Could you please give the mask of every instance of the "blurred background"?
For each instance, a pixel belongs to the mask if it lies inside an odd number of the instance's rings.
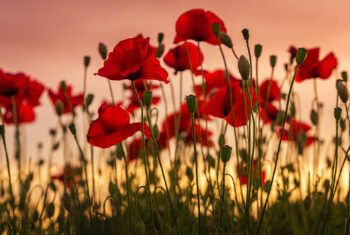
[[[243,1],[223,0],[181,0],[171,1],[163,0],[103,1],[99,0],[79,1],[58,1],[36,0],[29,1],[7,0],[0,0],[0,68],[8,72],[24,72],[44,83],[48,87],[56,89],[60,81],[64,80],[73,85],[75,92],[81,92],[83,85],[83,56],[91,55],[91,64],[88,71],[88,93],[95,93],[94,111],[102,101],[109,97],[107,84],[104,78],[93,75],[103,63],[97,51],[98,42],[104,42],[110,50],[122,39],[133,37],[140,33],[151,38],[151,43],[155,45],[158,32],[164,32],[166,49],[173,47],[172,43],[175,35],[175,22],[180,14],[192,8],[204,8],[217,14],[225,23],[228,33],[232,39],[237,54],[246,54],[246,48],[241,33],[242,28],[249,28],[251,37],[251,47],[258,43],[263,45],[263,50],[260,67],[260,80],[270,75],[269,56],[274,54],[278,57],[275,78],[281,80],[284,75],[283,64],[288,61],[289,55],[286,51],[290,45],[309,48],[314,47],[321,47],[321,59],[332,50],[338,58],[338,71],[347,70],[350,66],[350,22],[349,17],[350,1],[340,0],[332,2],[324,0],[311,1],[297,0],[292,1],[252,0]],[[57,126],[57,119],[46,92],[42,98],[42,106],[36,109],[37,116],[36,122],[25,126],[26,144],[29,155],[34,154],[38,142],[48,139],[48,129]],[[333,119],[333,110],[335,103],[335,87],[336,73],[329,80],[317,82],[320,99],[324,104],[324,114],[321,120],[321,135],[327,137],[333,135],[334,124]],[[302,119],[310,124],[309,113],[313,96],[312,80],[294,85],[302,101]],[[224,67],[217,47],[206,44],[202,48],[204,55],[204,68],[210,70]],[[229,51],[226,51],[230,69],[237,76],[236,62]],[[116,98],[121,100],[121,82],[112,82]],[[185,79],[187,86],[184,95],[191,94],[190,77],[187,73]],[[177,82],[172,70],[168,69],[170,80]],[[11,145],[12,129],[8,133]],[[164,106],[160,102],[159,109]]]

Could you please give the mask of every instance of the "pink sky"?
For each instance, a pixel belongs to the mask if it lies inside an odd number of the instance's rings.
[[[198,0],[150,1],[86,1],[60,1],[34,0],[30,1],[0,0],[0,69],[11,72],[22,71],[39,80],[49,87],[56,88],[59,81],[63,79],[74,85],[77,92],[82,90],[82,56],[87,55],[93,56],[89,70],[88,91],[96,95],[96,106],[108,93],[105,80],[92,74],[103,64],[97,52],[97,44],[101,41],[105,42],[110,50],[120,40],[140,34],[151,37],[151,42],[155,44],[157,32],[164,32],[166,47],[173,47],[172,42],[175,35],[175,23],[178,16],[185,11],[194,8],[203,8],[213,11],[224,21],[238,54],[247,54],[240,31],[244,28],[250,29],[252,47],[256,43],[264,44],[260,78],[267,77],[270,72],[269,63],[269,56],[275,53],[278,57],[276,78],[281,79],[283,75],[283,63],[288,59],[287,48],[292,44],[301,47],[321,46],[321,57],[332,50],[339,59],[339,72],[350,67],[350,22],[349,17],[350,1],[346,0],[331,1],[321,0],[313,1],[297,0],[291,1],[281,0],[211,1]],[[26,133],[30,136],[27,145],[32,146],[47,137],[48,128],[56,125],[56,118],[45,94],[42,98],[43,106],[37,109],[37,123],[26,126]],[[334,75],[330,80],[318,82],[321,99],[325,104],[324,117],[322,121],[323,135],[329,135],[334,127],[332,116],[335,99],[335,81]],[[303,119],[309,122],[309,112],[313,96],[312,81],[295,85],[303,103],[302,109]],[[209,69],[222,68],[222,61],[217,47],[206,45],[203,47],[205,58],[204,67]],[[231,71],[237,75],[236,63],[227,50]],[[113,86],[117,97],[121,83],[115,82]],[[169,69],[170,79],[175,79]],[[191,93],[189,87],[184,94]]]

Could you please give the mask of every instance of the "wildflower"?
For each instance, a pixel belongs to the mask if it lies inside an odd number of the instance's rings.
[[[74,95],[72,94],[72,90],[73,90],[72,86],[67,85],[66,88],[67,96],[61,86],[59,86],[57,93],[50,89],[48,90],[48,94],[53,105],[55,106],[57,101],[60,100],[63,104],[64,109],[63,110],[63,114],[65,114],[73,112],[76,107],[82,105],[83,103],[83,94],[81,93]],[[67,99],[68,96],[68,101]]]
[[[216,45],[217,43],[217,39],[215,35],[212,30],[212,26],[214,23],[218,23],[222,32],[226,32],[225,26],[222,20],[210,11],[206,11],[202,9],[193,9],[181,14],[176,23],[176,36],[174,42],[176,44],[180,42],[188,40],[203,41],[207,42],[211,44]]]
[[[247,184],[248,172],[248,171],[246,168],[244,172],[240,166],[239,168],[239,174],[241,185],[243,185]],[[256,179],[258,179],[258,172],[257,161],[255,158],[253,161],[253,167],[252,171],[253,175],[253,180]],[[263,186],[265,183],[266,174],[264,170],[261,170],[261,180]]]
[[[151,49],[149,45],[149,38],[145,39],[137,37],[120,41],[114,48],[113,52],[109,53],[107,60],[105,60],[103,67],[99,69],[97,74],[108,79],[113,80],[129,80],[134,81],[139,79],[146,80],[155,80],[162,81],[168,84],[167,78],[168,74],[165,69],[161,68],[159,60],[150,52]]]
[[[139,131],[142,131],[142,123],[130,123],[130,117],[127,111],[126,111],[119,106],[112,105],[108,105],[104,103],[99,109],[99,117],[91,123],[87,136],[87,140],[91,145],[103,148],[107,148],[117,144],[121,142],[134,134]],[[148,138],[152,137],[150,131],[147,125],[145,123],[144,128],[146,137]]]

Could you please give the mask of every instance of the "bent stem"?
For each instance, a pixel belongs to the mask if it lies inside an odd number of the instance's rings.
[[[278,146],[277,151],[276,157],[274,165],[272,177],[269,189],[268,190],[267,196],[263,207],[259,221],[258,227],[257,234],[259,234],[263,220],[265,211],[266,209],[269,198],[273,184],[277,168],[277,167],[279,156],[281,146],[282,138],[284,133],[284,129],[287,118],[287,116],[289,105],[290,98],[292,91],[293,86],[295,79],[299,66],[299,64],[298,64],[295,69],[295,70],[291,84],[288,94],[285,112],[284,113],[284,119],[282,125],[281,133]]]
[[[200,207],[200,195],[199,188],[198,171],[198,161],[197,157],[196,140],[195,128],[194,121],[194,113],[191,113],[191,120],[192,126],[193,140],[194,154],[196,169],[196,179],[197,197],[198,215],[198,231],[200,235],[201,235],[201,221],[200,216],[201,218]]]

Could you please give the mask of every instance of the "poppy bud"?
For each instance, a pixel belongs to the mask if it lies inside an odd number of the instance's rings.
[[[277,58],[275,55],[271,55],[270,58],[270,64],[272,68],[274,68],[276,64]]]
[[[343,102],[346,103],[348,101],[349,97],[348,91],[345,85],[341,82],[337,82],[337,91],[338,95]]]
[[[341,74],[342,78],[346,83],[348,79],[348,76],[347,71],[342,71]]]
[[[189,112],[192,114],[196,111],[197,107],[197,101],[196,96],[192,95],[190,95],[186,97],[186,101]]]
[[[221,150],[221,160],[224,162],[222,163],[226,163],[230,160],[232,151],[232,147],[231,147],[227,145],[226,145],[222,147]]]
[[[87,107],[90,106],[94,98],[94,95],[92,94],[88,94],[86,98],[86,99],[85,103]]]
[[[231,38],[224,32],[220,32],[219,35],[221,42],[229,48],[232,48],[233,46]]]
[[[72,210],[71,209],[71,200],[68,193],[66,192],[65,192],[62,199],[62,203],[64,208],[68,211]]]
[[[66,82],[65,81],[61,81],[60,86],[60,88],[64,91],[66,91],[67,87],[66,89]]]
[[[310,114],[310,118],[313,124],[316,125],[318,124],[318,114],[313,108]]]
[[[160,32],[159,34],[158,32],[158,38],[157,39],[159,44],[161,44],[164,38],[164,34]]]
[[[247,80],[249,79],[250,67],[249,63],[245,56],[241,55],[243,56],[240,56],[238,63],[238,68],[240,73],[243,80]]]
[[[247,29],[243,29],[242,32],[243,36],[246,41],[249,40],[249,30]]]
[[[336,120],[339,120],[341,116],[342,110],[341,108],[337,107],[335,108],[334,109],[334,116]]]
[[[299,65],[303,63],[307,55],[307,50],[304,48],[298,48],[296,56],[296,61],[298,66]]]
[[[218,36],[220,33],[220,24],[218,23],[214,23],[212,26],[213,31],[214,35]]]
[[[290,66],[286,63],[285,62],[284,67],[285,71],[288,72],[288,67]]]
[[[107,56],[107,48],[105,44],[101,42],[100,42],[98,46],[98,49],[99,53],[103,60],[106,60]]]
[[[4,136],[5,130],[5,129],[4,125],[0,125],[0,135],[3,136]]]
[[[55,207],[53,203],[49,203],[46,208],[47,217],[50,218],[54,215]]]
[[[157,139],[161,136],[160,135],[159,129],[157,124],[156,123],[153,127],[153,132],[155,139]]]
[[[84,56],[84,67],[88,67],[90,63],[91,58],[89,57],[91,56]]]
[[[164,44],[160,44],[157,49],[155,53],[155,57],[158,58],[159,58],[163,55],[165,48]]]
[[[340,119],[340,126],[342,131],[345,131],[346,127],[346,120],[344,119]]]
[[[152,102],[152,91],[144,91],[143,94],[143,98],[145,106],[148,108],[151,106]]]
[[[256,44],[255,47],[255,57],[258,58],[261,56],[262,50],[262,45],[258,44]]]
[[[35,210],[32,215],[32,218],[34,222],[38,221],[39,217],[39,212],[36,210]]]
[[[55,135],[56,137],[56,133],[57,133],[55,129],[54,130],[53,128],[49,130],[50,135],[54,137]]]
[[[74,135],[75,137],[76,133],[76,128],[74,123],[72,123],[68,126],[69,128],[69,129],[73,136]]]
[[[57,100],[55,104],[55,107],[57,115],[60,116],[63,114],[64,109],[64,105],[62,101],[61,100]]]

